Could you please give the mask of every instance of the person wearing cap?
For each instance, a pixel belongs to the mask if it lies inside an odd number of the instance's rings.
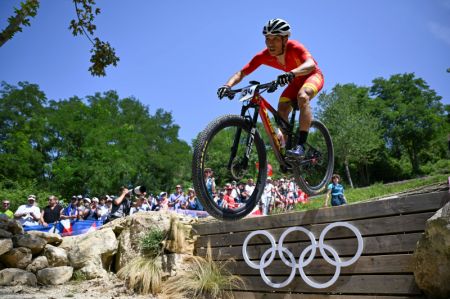
[[[130,210],[130,215],[131,215],[138,212],[147,212],[151,210],[150,206],[147,203],[146,199],[144,195],[142,195],[136,200],[136,204]]]
[[[87,200],[88,203],[89,201],[89,205],[86,208],[83,213],[83,219],[86,220],[98,220],[99,217],[97,211],[97,206],[99,201],[97,197],[93,197],[91,201],[89,198],[85,198],[85,204]]]
[[[176,185],[176,192],[170,195],[168,205],[170,209],[177,209],[181,208],[181,206],[185,204],[186,198],[183,192],[182,187],[181,185]]]
[[[189,188],[188,190],[188,194],[186,202],[185,208],[189,210],[204,210],[203,207],[197,197],[193,188]]]
[[[72,220],[76,220],[78,217],[78,206],[77,208],[78,201],[78,197],[76,196],[72,196],[70,204],[65,208],[62,211],[61,209],[60,219],[64,220],[67,219]]]
[[[160,193],[156,198],[156,202],[153,203],[151,209],[153,211],[167,210],[168,208],[168,201],[167,192],[160,192]]]
[[[224,207],[231,209],[238,207],[239,205],[235,200],[233,196],[232,195],[233,187],[228,182],[225,187],[226,192],[223,199],[224,199]]]
[[[29,195],[28,198],[28,204],[22,205],[20,206],[14,214],[15,219],[20,221],[19,222],[24,226],[32,226],[37,225],[39,224],[39,220],[41,215],[39,207],[35,206],[36,196],[34,195]]]
[[[2,208],[0,212],[0,214],[4,214],[9,218],[13,219],[14,218],[14,214],[10,209],[10,204],[9,200],[6,199],[2,201]]]
[[[50,224],[59,221],[60,219],[61,212],[62,208],[58,203],[58,199],[56,196],[52,195],[48,197],[48,205],[44,208],[40,218],[40,224],[46,227]]]
[[[263,193],[261,197],[262,209],[263,215],[269,215],[270,209],[271,209],[271,205],[273,205],[273,192],[274,186],[272,183],[272,179],[271,177],[267,177],[266,184],[264,188]]]
[[[109,210],[107,206],[106,207],[107,196],[104,195],[99,198],[99,203],[97,207],[97,210],[98,220],[105,221],[109,212]]]
[[[113,199],[112,204],[111,212],[109,216],[107,218],[104,223],[107,223],[116,219],[124,217],[128,215],[129,215],[132,203],[131,201],[131,197],[130,190],[124,186],[123,185],[120,189],[120,193],[122,193],[118,197]]]
[[[252,178],[249,178],[247,181],[247,183],[245,187],[245,191],[246,190],[248,195],[249,195],[250,197],[253,192],[255,188],[254,182]]]

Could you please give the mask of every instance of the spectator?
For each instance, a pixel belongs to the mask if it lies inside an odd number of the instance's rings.
[[[262,214],[265,215],[269,215],[269,213],[271,209],[271,205],[273,205],[273,192],[274,186],[272,183],[272,178],[268,177],[266,181],[266,184],[264,188],[263,193],[261,197],[262,209]]]
[[[60,219],[61,212],[62,208],[58,203],[60,202],[59,201],[57,197],[53,195],[50,195],[48,199],[48,204],[43,210],[40,217],[40,222],[43,226],[47,227],[48,225],[59,221]]]
[[[152,204],[152,211],[167,210],[168,208],[168,201],[167,192],[161,192],[157,198],[156,202],[153,206]]]
[[[78,197],[77,195],[78,203],[78,207],[77,205],[78,213],[78,220],[83,219],[84,211],[86,210],[86,206],[87,204],[89,207],[90,202],[91,202],[89,198],[83,198],[80,194]]]
[[[130,215],[131,215],[138,212],[147,212],[151,210],[150,206],[146,203],[146,199],[145,196],[142,195],[137,199],[136,204],[136,205],[130,209]]]
[[[185,204],[186,199],[184,194],[182,190],[182,186],[177,184],[175,193],[174,193],[170,195],[168,205],[170,209],[178,209],[183,205]]]
[[[223,198],[224,202],[224,207],[231,209],[233,209],[239,206],[239,204],[235,202],[235,200],[231,194],[232,194],[233,188],[231,185],[232,184],[227,184],[226,188],[226,193]]]
[[[131,205],[131,201],[130,197],[131,197],[129,190],[125,187],[121,187],[120,191],[121,195],[113,200],[112,203],[112,207],[111,212],[109,216],[106,220],[105,223],[109,222],[118,218],[124,217],[128,215],[130,211]]]
[[[93,197],[91,202],[87,208],[85,210],[83,214],[83,219],[86,220],[98,220],[99,216],[97,212],[97,211],[99,200],[97,197]],[[88,199],[87,197],[86,199]]]
[[[99,203],[97,209],[98,220],[105,221],[109,213],[109,209],[106,205],[107,197],[105,196],[101,196],[99,200]]]
[[[238,185],[239,195],[239,201],[242,203],[246,203],[249,197],[249,196],[245,188],[245,184],[242,182],[241,181]]]
[[[225,192],[221,190],[218,193],[218,197],[215,198],[215,203],[216,201],[217,206],[222,207],[223,207],[227,204],[226,203],[224,199],[225,195]]]
[[[28,198],[28,204],[19,206],[17,210],[14,215],[15,219],[18,219],[20,223],[24,226],[29,226],[38,225],[38,222],[40,218],[40,211],[39,207],[35,206],[36,195],[29,195]]]
[[[247,192],[248,196],[251,196],[255,188],[254,182],[252,178],[250,178],[250,180],[249,178],[245,187],[245,189]]]
[[[232,195],[235,200],[238,201],[240,200],[240,194],[239,190],[237,186],[237,182],[236,181],[232,181],[231,185],[233,189],[232,191]]]
[[[67,219],[72,220],[76,220],[78,217],[78,209],[77,204],[78,206],[78,200],[77,196],[72,196],[70,204],[64,209],[61,212],[60,219],[64,220]]]
[[[212,168],[205,168],[204,171],[204,177],[207,190],[210,196],[213,197],[213,195],[216,191],[215,188],[216,190],[215,180],[213,176],[213,171],[210,169]]]
[[[111,212],[112,208],[112,203],[115,198],[113,197],[115,196],[111,196],[107,195],[106,200],[105,206],[108,210],[108,216]]]
[[[193,210],[203,210],[203,207],[200,202],[196,196],[195,191],[193,188],[189,188],[188,190],[188,194],[186,202],[186,209]]]
[[[2,212],[1,210],[0,214],[4,214],[9,218],[14,218],[14,214],[10,209],[10,203],[6,198],[2,203]]]
[[[345,204],[346,204],[346,200],[344,194],[343,195],[344,190],[343,186],[339,183],[340,181],[340,176],[337,174],[333,174],[332,179],[332,183],[329,184],[324,206],[327,207],[330,196],[331,194],[331,205],[334,206],[339,206]]]

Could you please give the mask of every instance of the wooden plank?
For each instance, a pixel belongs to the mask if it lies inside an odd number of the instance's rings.
[[[362,274],[390,274],[388,273],[402,274],[406,273],[410,274],[413,272],[412,259],[412,254],[399,254],[395,255],[362,256],[353,264],[347,267],[342,267],[340,270],[342,274],[351,274],[355,275]],[[315,258],[311,263],[311,264],[304,268],[305,273],[309,275],[334,275],[336,268],[322,258]],[[238,275],[258,275],[260,274],[259,270],[249,267],[245,261],[229,262],[226,267],[232,273]],[[283,261],[279,260],[275,260],[263,271],[268,275],[289,275],[291,271],[291,267],[285,265]],[[261,263],[258,259],[255,263]]]
[[[363,238],[364,244],[363,255],[376,255],[402,253],[413,253],[417,242],[423,233],[413,233],[411,234],[387,235],[383,236],[367,237]],[[325,243],[334,248],[338,253],[340,257],[351,256],[356,252],[357,244],[356,238],[352,238],[348,239],[330,240]],[[214,260],[226,260],[232,258],[236,260],[243,260],[242,251],[242,246],[234,246],[230,247],[218,247],[210,249]],[[270,245],[266,244],[248,246],[247,251],[250,259],[259,259]],[[298,258],[303,249],[310,245],[310,242],[298,242],[294,243],[286,243],[282,245],[292,251],[297,259]],[[201,248],[196,250],[196,255],[201,256],[206,256],[206,248]]]
[[[335,284],[327,288],[321,289],[316,289],[311,287],[304,282],[300,276],[296,276],[290,284],[283,288],[275,289],[267,285],[260,276],[251,276],[243,277],[245,281],[245,287],[235,291],[240,291],[243,289],[247,291],[268,292],[292,292],[297,293],[301,292],[318,294],[322,293],[329,294],[357,294],[402,295],[422,295],[415,282],[413,275],[341,275],[338,279]],[[308,277],[320,283],[324,283],[330,279],[330,277],[317,277]],[[275,282],[281,282],[287,278],[284,277],[270,277]]]
[[[339,221],[344,221],[403,214],[434,211],[442,207],[450,198],[450,194],[446,191],[421,194],[398,198],[351,204],[337,207],[322,208],[320,209],[301,212],[296,212],[270,216],[243,219],[235,222],[221,222],[207,223],[192,225],[198,235],[214,234],[227,232],[246,231],[250,231],[258,229],[264,229],[276,227],[290,227],[292,226],[323,223]]]
[[[424,213],[385,217],[351,221],[347,221],[357,227],[363,236],[400,233],[407,232],[413,232],[424,231],[426,220],[433,216],[435,212],[426,212]],[[211,247],[225,247],[231,245],[242,245],[249,232],[243,232],[199,236],[194,247],[206,247],[210,243]],[[336,228],[329,232],[326,239],[348,237],[354,236],[351,230],[344,228]],[[315,225],[302,226],[309,230],[318,238],[327,224],[319,224]],[[289,234],[285,242],[304,240],[308,240],[308,237],[303,233],[298,232]],[[267,237],[259,235],[252,238],[249,244],[260,244],[267,243]],[[280,236],[287,228],[276,228],[267,230],[278,240]]]
[[[410,296],[389,296],[367,295],[339,295],[317,294],[304,294],[282,293],[267,293],[245,292],[233,292],[234,298],[245,299],[407,299],[416,298],[414,299],[425,298],[421,295],[417,296],[416,295]]]

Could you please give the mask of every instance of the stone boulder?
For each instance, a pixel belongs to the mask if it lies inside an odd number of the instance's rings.
[[[107,277],[107,271],[111,266],[113,256],[116,254],[118,245],[117,239],[111,227],[106,229],[98,230],[82,235],[63,238],[63,241],[59,247],[67,251],[70,265],[75,269],[85,274],[88,279],[92,279],[98,277]]]
[[[160,261],[163,270],[162,277],[167,277],[181,275],[189,270],[190,261],[192,257],[191,255],[183,254],[165,254],[158,257]]]
[[[36,236],[28,234],[24,234],[22,235],[17,235],[13,237],[14,247],[22,247],[29,248],[34,256],[40,253],[44,248],[47,243],[47,241]]]
[[[27,267],[26,270],[30,272],[36,273],[36,272],[45,268],[49,267],[49,264],[47,258],[44,256],[39,256],[33,260]]]
[[[190,217],[165,211],[145,213],[137,213],[122,219],[120,223],[121,232],[118,238],[119,244],[118,251],[115,262],[115,270],[118,271],[136,256],[140,254],[140,240],[152,229],[156,228],[161,230],[168,235],[168,240],[163,245],[166,251],[177,253],[182,253],[193,254],[194,242],[191,236],[191,225],[194,219]],[[113,221],[110,225],[115,225]]]
[[[0,238],[10,238],[14,235],[12,233],[4,229],[0,229]]]
[[[37,274],[37,279],[39,283],[46,285],[58,285],[63,284],[71,279],[73,272],[73,268],[68,266],[63,266],[59,267],[56,267],[43,269],[38,271]]]
[[[450,298],[450,203],[448,203],[427,221],[425,232],[417,244],[413,257],[414,274],[417,285],[424,291],[428,298],[441,298],[446,299]]]
[[[11,239],[0,239],[0,256],[9,251],[13,248],[13,243]]]
[[[5,215],[4,214],[0,214],[0,229],[2,229],[10,232],[14,235],[19,234],[23,234],[24,232],[22,225],[19,222],[9,218]]]
[[[6,253],[0,256],[0,262],[6,267],[11,268],[15,268],[24,269],[31,263],[32,259],[32,253],[30,249],[28,248],[22,247],[18,247],[20,248],[14,248],[9,251]]]
[[[54,245],[58,245],[62,242],[63,238],[58,234],[54,233],[50,233],[38,231],[28,231],[27,234],[44,239],[47,243],[48,244]]]
[[[67,266],[69,263],[67,252],[62,248],[56,247],[49,244],[47,244],[44,250],[44,254],[48,261],[49,266],[52,267]]]
[[[37,284],[37,280],[36,276],[32,273],[28,272],[27,271],[15,268],[9,268],[0,271],[0,285],[5,286],[23,285],[36,286]]]

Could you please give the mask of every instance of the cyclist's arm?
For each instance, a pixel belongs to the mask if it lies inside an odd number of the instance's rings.
[[[246,76],[243,71],[239,71],[233,75],[227,82],[228,83],[224,84],[230,87],[231,87],[237,84]]]
[[[313,59],[312,58],[308,58],[305,62],[296,68],[291,70],[291,72],[293,72],[296,77],[298,76],[302,76],[306,75],[310,73],[316,69],[316,65]]]

